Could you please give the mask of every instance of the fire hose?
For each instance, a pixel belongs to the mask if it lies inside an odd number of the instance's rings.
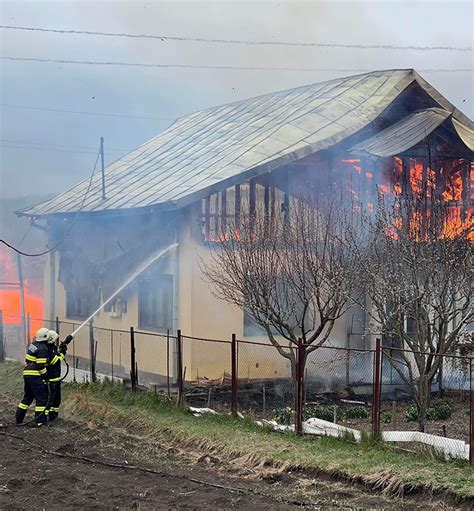
[[[13,427],[22,427],[27,426],[32,423],[37,421],[37,419],[44,416],[50,405],[54,396],[51,391],[51,382],[46,381],[48,392],[48,398],[47,402],[45,406],[45,410],[40,413],[40,414],[29,421],[23,423],[15,424],[0,425],[0,429],[5,429]],[[64,358],[64,362],[66,366],[66,371],[64,375],[56,383],[61,383],[65,379],[69,373],[69,369],[70,369],[69,365]],[[69,336],[60,344],[64,344],[66,347],[73,340],[73,336]]]
[[[103,308],[121,291],[126,287],[142,273],[153,263],[161,258],[170,250],[178,246],[179,244],[175,243],[157,253],[154,254],[146,261],[105,301],[84,321],[69,335],[66,338],[61,344],[66,346],[73,341],[75,334],[80,330]],[[41,416],[45,414],[52,400],[50,386],[48,382],[48,399],[46,407],[46,410],[29,422],[19,424],[5,425],[7,426],[0,425],[0,429],[4,429],[10,427],[25,426],[37,420]],[[57,382],[59,383],[65,379],[69,372],[69,366],[65,360],[67,368],[65,375]]]

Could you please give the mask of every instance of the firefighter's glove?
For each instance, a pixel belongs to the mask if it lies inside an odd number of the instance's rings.
[[[62,342],[59,346],[58,350],[60,354],[66,355],[67,349],[67,344],[63,343]]]

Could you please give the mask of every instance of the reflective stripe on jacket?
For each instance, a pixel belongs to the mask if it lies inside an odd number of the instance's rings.
[[[53,382],[61,380],[61,362],[66,356],[58,351],[58,347],[54,344],[48,344],[48,354],[49,362],[47,366],[47,373],[48,381]]]
[[[46,378],[47,370],[46,366],[50,360],[47,343],[43,342],[39,342],[35,341],[28,346],[27,352],[25,358],[25,364],[23,372],[23,377],[37,377]]]

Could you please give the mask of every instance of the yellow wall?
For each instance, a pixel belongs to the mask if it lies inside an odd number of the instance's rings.
[[[179,269],[176,283],[178,287],[177,326],[184,335],[230,341],[233,332],[239,339],[243,339],[243,311],[219,299],[212,294],[209,284],[203,278],[200,261],[209,261],[210,251],[201,241],[200,208],[199,204],[180,211],[178,262]],[[183,338],[183,365],[186,369],[186,380],[195,379],[198,375],[210,378],[217,378],[230,371],[230,344],[206,342]],[[269,346],[239,345],[239,378],[270,378],[287,377],[290,373],[289,362],[278,354],[266,337],[253,337],[252,340],[264,343]],[[113,363],[121,367],[126,375],[130,370],[130,348],[128,331],[131,326],[138,327],[138,298],[136,289],[132,287],[127,296],[127,312],[120,318],[115,318],[102,311],[94,317],[94,327],[125,330],[125,333],[114,333],[113,346]],[[167,345],[166,336],[158,337],[136,333],[136,355],[139,371],[166,375]],[[95,330],[95,339],[97,346],[97,363],[110,364],[112,355],[110,332]],[[89,359],[89,334],[86,326],[76,336],[69,354]],[[56,280],[56,304],[55,313],[60,319],[75,322],[76,327],[80,322],[66,317],[66,295],[63,285]],[[346,341],[346,321],[343,317],[335,326],[331,336],[332,342],[344,346]],[[49,318],[49,264],[45,264],[45,317]],[[166,273],[173,274],[175,265],[174,255],[169,258]],[[173,375],[174,345],[170,343],[170,368]],[[73,327],[62,325],[61,337],[71,332]],[[59,257],[56,258],[56,274],[59,267]]]

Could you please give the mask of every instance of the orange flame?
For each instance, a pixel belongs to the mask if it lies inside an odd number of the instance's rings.
[[[22,312],[21,307],[21,294],[18,279],[18,274],[17,265],[11,253],[6,249],[0,249],[0,309],[3,313],[3,320],[6,325],[20,325]],[[30,315],[30,330],[27,337],[31,338],[36,330],[42,326],[40,319],[43,317],[43,298],[39,295],[31,292],[28,280],[25,279],[24,284],[25,306],[25,314]]]

